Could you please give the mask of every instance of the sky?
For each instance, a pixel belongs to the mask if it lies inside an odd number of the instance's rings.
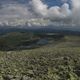
[[[0,0],[0,24],[2,24],[2,22],[7,21],[15,21],[13,20],[17,18],[22,19],[32,19],[39,18],[48,19],[54,22],[56,21],[57,22],[60,24],[61,24],[60,22],[62,21],[63,23],[73,25],[71,24],[80,25],[80,0]]]

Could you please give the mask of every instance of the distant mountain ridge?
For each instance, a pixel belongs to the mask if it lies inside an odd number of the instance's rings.
[[[80,35],[80,28],[78,27],[65,27],[67,28],[61,27],[57,27],[53,26],[55,27],[51,26],[41,26],[39,27],[35,26],[31,27],[27,26],[21,26],[13,27],[7,26],[1,27],[0,25],[0,34],[3,34],[11,32],[28,32],[41,33],[56,33],[66,35]]]

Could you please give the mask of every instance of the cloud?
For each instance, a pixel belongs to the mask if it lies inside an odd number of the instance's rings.
[[[70,15],[70,13],[69,4],[65,3],[60,7],[58,6],[53,6],[49,8],[48,5],[44,4],[41,0],[32,0],[30,4],[31,4],[33,11],[37,14],[44,17],[48,17],[49,19],[49,17],[53,18],[51,17],[55,18],[60,17],[58,18],[68,17],[66,16]]]
[[[59,23],[57,24],[61,24],[61,22],[66,24],[70,23],[71,19],[71,15],[72,13],[68,3],[63,3],[63,5],[61,6],[54,6],[50,7],[46,4],[41,1],[43,0],[31,0],[30,3],[31,8],[34,13],[38,16],[42,18],[45,18],[50,20],[54,22],[55,22],[55,21]]]
[[[13,18],[14,15],[15,17],[19,17],[26,18],[24,17],[28,18],[31,17],[32,14],[31,14],[26,6],[18,4],[5,4],[5,6],[4,4],[0,10],[0,18],[2,16],[4,19],[4,16],[10,18],[8,17],[12,17],[10,16],[11,14]]]
[[[59,18],[63,18],[61,19],[68,17],[69,16],[71,12],[69,8],[69,5],[66,3],[61,6],[62,7],[55,6],[48,9],[48,16],[51,18],[56,18],[54,19]]]
[[[67,3],[68,1],[69,0],[60,0],[64,3],[63,4],[62,6],[56,6],[48,7],[48,5],[43,3],[42,0],[32,0],[31,3],[32,8],[35,13],[39,16],[40,16],[53,20],[61,20],[59,21],[63,20],[64,23],[66,20],[66,24],[68,22],[72,24],[80,25],[80,0],[71,0],[70,3],[71,1],[71,5]],[[69,7],[72,6],[72,8]],[[71,21],[68,21],[69,20]]]
[[[80,0],[72,0],[72,12],[73,22],[77,24],[80,24]]]
[[[68,0],[61,0],[63,4],[61,5],[63,6],[56,6],[58,5],[50,7],[41,0],[30,0],[28,4],[26,3],[27,4],[22,4],[15,1],[17,0],[11,0],[10,3],[4,4],[2,4],[2,6],[0,10],[0,21],[9,20],[9,21],[17,18],[22,19],[28,19],[37,18],[41,18],[50,19],[48,20],[59,22],[63,21],[63,23],[68,24],[74,24],[79,25],[80,23],[80,0],[71,0],[72,2],[71,6],[73,7],[70,9],[70,5],[66,2],[68,2]],[[60,24],[62,23],[58,23]]]
[[[47,7],[49,7],[40,0],[33,0],[31,1],[30,2],[30,6],[31,6],[33,11],[40,16],[44,16],[43,17],[47,16]]]

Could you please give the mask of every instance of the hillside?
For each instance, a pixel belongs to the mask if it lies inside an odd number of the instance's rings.
[[[0,70],[0,80],[80,80],[80,36],[64,35],[47,34],[33,33],[17,33],[13,32],[15,33],[10,33],[3,35],[0,36]],[[20,47],[20,46],[24,46],[25,47]],[[26,47],[27,46],[29,47]]]

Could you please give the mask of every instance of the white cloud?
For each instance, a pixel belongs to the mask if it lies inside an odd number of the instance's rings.
[[[71,16],[71,12],[72,13],[69,7],[69,4],[68,3],[64,3],[61,7],[59,6],[54,6],[50,7],[46,4],[43,3],[42,0],[32,0],[31,2],[30,0],[30,5],[32,9],[32,10],[36,15],[41,17],[44,18],[48,19],[54,22],[57,21],[55,22],[59,22],[56,24],[61,24],[62,21],[62,25],[64,22],[66,24],[70,24],[71,18],[70,20]]]
[[[6,4],[1,6],[3,7],[0,9],[0,17],[5,18],[12,18],[10,17],[14,18],[13,17],[26,18],[30,18],[32,16],[32,12],[31,14],[30,12],[26,6],[25,5],[17,4]]]
[[[32,5],[32,10],[36,13],[41,16],[47,16],[47,7],[49,7],[40,0],[32,0],[30,3],[31,7]]]
[[[69,4],[65,3],[61,6],[63,7],[55,6],[53,6],[49,8],[48,9],[48,5],[44,4],[41,0],[32,0],[31,3],[31,4],[33,11],[39,15],[42,15],[43,17],[54,18],[59,18],[57,17],[61,18],[69,16],[70,14]]]
[[[14,4],[9,4],[11,3],[2,5],[2,8],[0,10],[0,21],[3,20],[3,21],[6,20],[12,20],[17,18],[24,19],[28,19],[35,18],[35,15],[37,19],[38,17],[42,18],[46,18],[46,19],[48,18],[50,20],[57,21],[58,19],[58,23],[60,21],[64,21],[62,22],[66,23],[68,22],[72,24],[72,22],[76,24],[80,24],[80,0],[72,0],[72,9],[69,8],[69,4],[65,2],[67,2],[67,0],[60,0],[63,1],[63,5],[61,7],[59,6],[54,6],[50,7],[46,4],[41,1],[43,0],[31,0],[28,5],[30,6],[28,6],[24,4],[20,4],[15,2]]]
[[[57,19],[65,21],[65,19],[68,19],[68,20],[66,20],[66,23],[67,21],[72,24],[74,23],[74,24],[80,24],[80,0],[72,0],[72,9],[70,9],[69,4],[67,3],[66,3],[68,0],[62,0],[64,3],[60,8],[59,6],[53,6],[49,8],[48,5],[44,4],[42,1],[42,0],[32,0],[31,2],[32,2],[32,8],[33,10],[37,15],[42,15],[42,16],[50,19],[56,20]],[[69,22],[68,20],[70,20]],[[71,21],[71,22],[70,22]]]
[[[48,9],[48,16],[51,18],[57,19],[60,18],[58,19],[62,18],[60,19],[67,18],[69,15],[70,17],[71,12],[69,8],[69,5],[65,3],[65,5],[64,3],[61,7],[55,6]]]
[[[80,0],[72,0],[72,5],[73,9],[72,7],[72,12],[73,22],[79,24],[80,24]]]

